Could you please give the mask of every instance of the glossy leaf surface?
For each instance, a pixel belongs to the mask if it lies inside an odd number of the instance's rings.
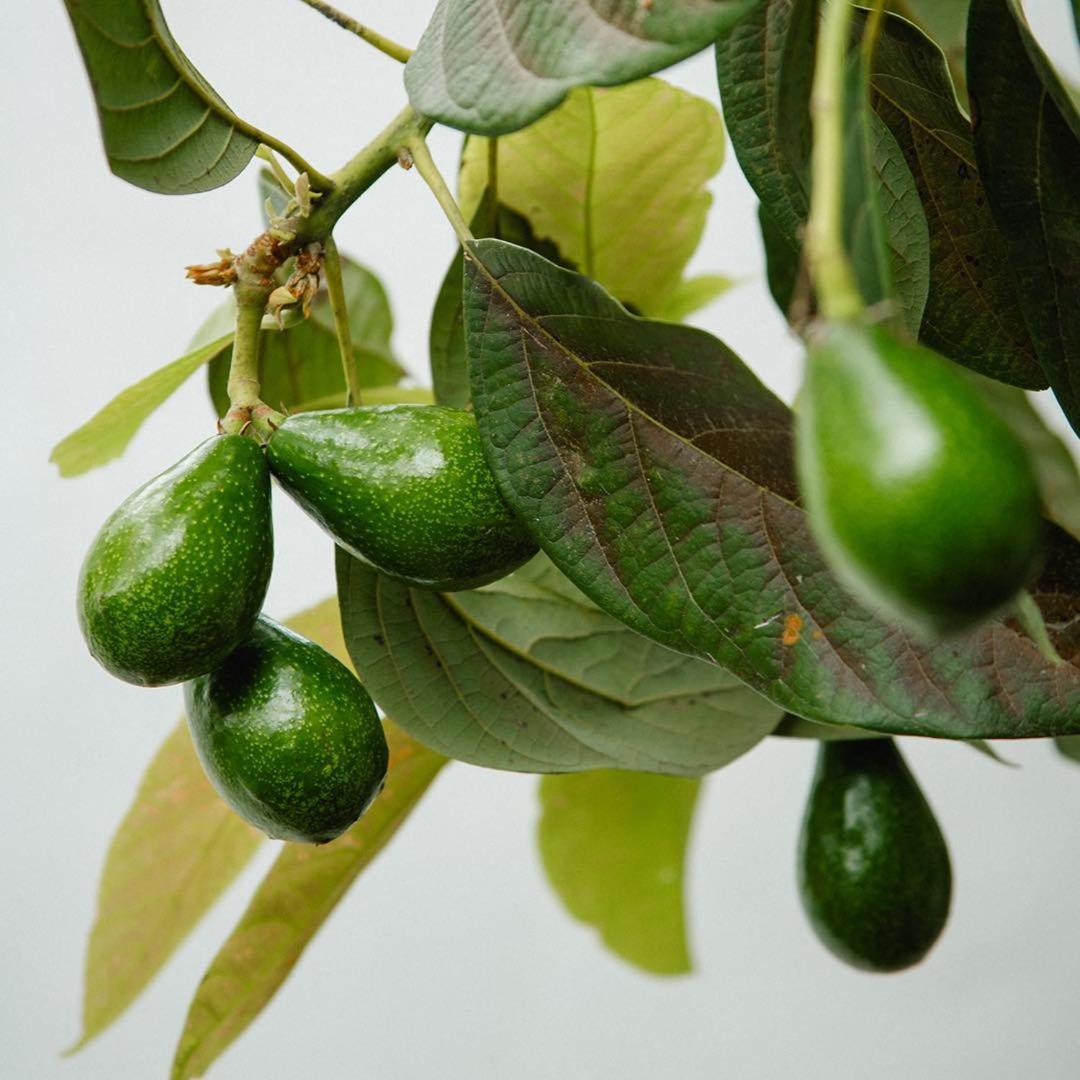
[[[761,740],[781,718],[778,710],[723,672],[653,645],[597,610],[543,559],[482,590],[442,595],[410,588],[381,576],[339,551],[338,580],[344,631],[353,661],[370,693],[411,735],[445,755],[488,767],[531,772],[571,772],[613,766],[693,776],[723,766]]]
[[[1080,429],[1080,313],[1076,300],[1080,291],[1080,116],[1076,104],[1031,35],[1019,5],[1012,0],[972,0],[968,28],[968,73],[975,123],[975,150],[993,215],[1002,234],[1024,314],[1039,360],[1063,409],[1075,429]]]
[[[309,943],[359,875],[382,850],[414,808],[446,761],[387,723],[390,760],[386,786],[363,818],[338,839],[320,847],[286,844],[254,895],[247,909],[205,973],[189,1009],[172,1068],[172,1080],[199,1077],[245,1029],[277,992]]]
[[[527,128],[497,140],[497,182],[500,202],[525,217],[536,236],[553,243],[565,260],[604,285],[614,295],[643,313],[654,317],[674,303],[687,263],[700,241],[711,200],[705,185],[723,164],[724,136],[719,113],[713,104],[656,78],[610,89],[583,87],[572,91],[560,107]],[[477,205],[488,180],[489,139],[470,138],[461,161],[460,197],[467,214]]]
[[[525,126],[558,105],[573,87],[585,84],[605,86],[632,81],[666,67],[709,45],[719,34],[756,6],[760,0],[657,0],[645,6],[636,0],[525,0],[509,5],[496,0],[440,0],[404,74],[412,106],[423,114],[448,125],[478,134],[503,134]]]
[[[700,784],[698,780],[620,771],[600,770],[577,775],[543,777],[540,783],[541,816],[538,827],[538,844],[547,878],[570,914],[597,929],[605,945],[619,956],[647,972],[666,975],[684,974],[692,968],[686,936],[683,894],[686,848]]]
[[[644,635],[681,651],[713,659],[782,707],[810,719],[889,732],[979,739],[1059,734],[1080,730],[1080,669],[1073,663],[1050,668],[1031,641],[1005,622],[993,621],[966,637],[929,649],[877,621],[845,595],[826,570],[808,534],[791,473],[789,413],[725,347],[701,331],[635,319],[593,283],[509,244],[479,241],[466,268],[466,335],[473,366],[473,401],[500,489],[555,564],[598,605]],[[1054,543],[1035,597],[1056,596],[1052,633],[1060,635],[1080,617],[1080,589],[1068,584],[1080,564],[1075,543],[1062,538]]]
[[[237,118],[197,71],[173,40],[157,0],[65,0],[95,95],[103,139],[112,172],[141,188],[170,195],[210,190],[229,182],[244,169],[260,143],[260,134]]]

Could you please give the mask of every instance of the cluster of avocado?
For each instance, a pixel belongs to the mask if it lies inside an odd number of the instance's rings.
[[[388,764],[387,745],[375,706],[361,682],[332,655],[260,614],[272,568],[271,474],[341,546],[385,574],[419,587],[449,590],[475,587],[505,575],[536,552],[535,544],[501,499],[482,453],[478,430],[472,414],[444,407],[401,405],[311,412],[286,418],[264,447],[245,434],[216,435],[129,497],[104,524],[85,559],[78,590],[79,622],[92,655],[113,675],[141,687],[185,683],[187,714],[195,746],[210,780],[235,811],[273,837],[321,844],[338,836],[361,816],[383,786]]]

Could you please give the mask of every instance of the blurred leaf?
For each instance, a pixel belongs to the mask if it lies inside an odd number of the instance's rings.
[[[1080,735],[1058,737],[1054,740],[1056,748],[1062,756],[1080,765]]]
[[[681,322],[697,311],[705,307],[724,294],[737,283],[730,278],[719,274],[706,273],[682,279],[668,296],[663,304],[655,307],[651,317],[662,321]]]
[[[171,396],[198,368],[230,346],[231,331],[226,335],[199,347],[161,368],[120,393],[88,421],[57,444],[51,452],[50,460],[58,465],[61,476],[69,477],[82,474],[120,456],[147,418]]]
[[[339,839],[319,847],[287,843],[255,893],[247,909],[208,968],[196,991],[178,1044],[171,1075],[174,1080],[203,1076],[208,1068],[245,1029],[274,996],[310,942],[358,876],[383,849],[414,808],[446,761],[386,722],[390,756],[386,787],[363,817]]]
[[[648,315],[665,311],[680,288],[685,266],[700,242],[711,199],[706,184],[723,163],[724,138],[721,118],[713,104],[655,78],[612,89],[579,88],[571,92],[559,108],[524,130],[498,139],[498,193],[499,201],[526,218],[536,236],[552,242],[565,259],[636,309]],[[459,192],[466,214],[478,205],[487,181],[489,139],[471,137],[464,148]]]
[[[1062,407],[1075,429],[1080,430],[1080,304],[1080,195],[1080,116],[1072,99],[1030,33],[1016,0],[972,0],[968,28],[968,75],[975,122],[975,146],[979,168],[997,225],[1002,233],[1026,321],[1041,364]]]
[[[557,106],[573,87],[585,84],[607,86],[629,82],[668,66],[704,48],[758,4],[759,0],[652,0],[646,5],[637,0],[611,0],[601,5],[592,0],[521,0],[510,6],[495,0],[440,0],[405,71],[405,83],[413,107],[425,116],[465,131],[489,135],[504,134],[526,126]]]
[[[253,855],[263,835],[233,813],[204,777],[185,723],[182,719],[152,760],[131,805],[111,843],[102,874],[96,918],[90,933],[86,963],[82,1034],[70,1053],[82,1047],[125,1012]],[[331,598],[285,621],[288,626],[348,662],[342,638],[336,601]]]
[[[950,75],[962,100],[966,100],[966,84],[964,71],[966,26],[970,0],[893,0],[887,5],[898,14],[919,26],[944,54],[948,62]]]
[[[487,767],[532,772],[571,772],[609,766],[695,776],[727,764],[766,737],[781,713],[721,670],[654,645],[601,613],[542,558],[483,590],[443,595],[393,582],[338,551],[338,583],[345,636],[356,667],[375,700],[413,736],[448,756]]]
[[[1025,326],[1004,240],[994,221],[979,174],[969,122],[958,105],[941,51],[914,26],[894,16],[885,16],[872,62],[871,85],[873,107],[896,139],[915,180],[929,227],[931,287],[918,337],[930,347],[980,373],[1035,390],[1047,385]]]
[[[543,777],[540,783],[541,816],[538,828],[539,849],[547,877],[570,914],[596,928],[607,947],[633,965],[655,974],[674,975],[691,971],[685,926],[683,884],[686,851],[700,780],[607,770],[573,775]]]
[[[65,0],[94,92],[105,147],[111,169],[118,176],[147,190],[171,195],[211,190],[230,181],[244,169],[265,136],[235,116],[182,52],[169,31],[157,0]]]
[[[717,662],[782,708],[810,719],[892,733],[957,738],[1037,737],[1080,732],[1080,544],[1048,526],[1045,570],[1030,589],[1064,664],[1049,667],[1035,643],[1006,618],[991,619],[972,633],[930,646],[876,620],[835,583],[811,539],[797,497],[791,457],[789,412],[723,344],[700,330],[633,318],[596,284],[511,244],[482,239],[471,246],[465,281],[465,326],[473,377],[473,401],[487,456],[503,496],[555,564],[596,604],[638,632],[673,649]]]
[[[788,712],[772,734],[773,736],[824,741],[863,739],[870,737],[886,737],[877,733],[868,732],[864,729],[850,726],[827,724],[806,720]]]
[[[272,407],[286,406],[290,412],[305,411],[319,401],[318,407],[337,407],[345,404],[345,382],[328,298],[324,290],[313,302],[310,317],[282,330],[264,327],[260,355],[261,397]],[[353,346],[363,387],[397,384],[405,371],[393,356],[390,343],[393,327],[393,317],[383,285],[371,270],[342,257],[343,276]],[[227,381],[232,352],[230,346],[216,355],[207,371],[211,396],[218,415],[224,415],[228,408]],[[235,311],[231,297],[223,306]]]

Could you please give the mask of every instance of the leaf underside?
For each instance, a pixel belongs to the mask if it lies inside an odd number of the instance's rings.
[[[471,133],[497,135],[520,129],[556,107],[573,87],[585,84],[608,86],[635,80],[666,67],[710,45],[720,33],[757,6],[760,0],[656,0],[648,5],[635,0],[521,0],[512,5],[495,0],[441,0],[405,70],[405,82],[413,108],[439,122]]]
[[[672,648],[711,659],[787,710],[812,720],[888,732],[971,739],[1038,736],[1080,732],[1080,674],[1076,636],[1080,623],[1080,559],[1076,542],[1054,531],[1045,576],[1033,587],[1066,664],[1053,667],[1014,625],[997,618],[970,635],[929,648],[882,623],[846,595],[831,577],[809,536],[792,473],[789,412],[728,349],[702,331],[635,319],[593,283],[510,244],[479,240],[466,267],[465,317],[475,410],[500,490],[555,564],[597,604],[639,632]]]
[[[230,110],[196,70],[172,38],[157,0],[65,0],[93,89],[109,165],[116,175],[150,192],[184,194],[210,190],[229,182],[247,166],[260,141]]]
[[[721,670],[653,644],[602,613],[542,557],[484,590],[444,595],[414,588],[384,577],[339,550],[338,587],[345,636],[353,661],[371,695],[411,735],[447,756],[487,767],[530,772],[570,772],[611,767],[696,776],[727,764],[764,738],[780,720],[780,711]]]

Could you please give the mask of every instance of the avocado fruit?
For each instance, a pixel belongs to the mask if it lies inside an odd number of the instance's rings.
[[[417,587],[447,591],[475,588],[504,576],[537,552],[536,544],[502,499],[484,456],[475,418],[466,411],[436,405],[392,405],[307,412],[288,417],[272,435],[266,449],[271,470],[287,491],[346,550],[382,573]]]
[[[822,742],[799,840],[798,881],[801,903],[819,939],[831,952],[854,967],[873,972],[894,972],[918,963],[937,940],[947,920],[951,896],[951,866],[945,841],[932,811],[892,739]]]
[[[135,685],[154,686],[183,682],[207,672],[223,660],[250,631],[265,596],[273,561],[269,472],[262,449],[253,441],[238,435],[218,435],[207,440],[172,467],[137,490],[110,516],[93,542],[82,567],[78,589],[78,619],[91,654],[112,674]]]
[[[388,748],[375,706],[361,683],[341,662],[319,646],[260,615],[249,635],[216,670],[186,684],[185,693],[188,721],[197,753],[213,786],[239,815],[274,838],[317,844],[328,842],[341,834],[361,816],[382,788],[388,766]]]
[[[885,326],[833,321],[812,340],[796,415],[796,447],[800,490],[811,530],[830,567],[854,595],[889,619],[931,640],[966,630],[1005,606],[1035,573],[1043,541],[1040,501],[1033,469],[1019,440],[950,360],[899,337]]]

